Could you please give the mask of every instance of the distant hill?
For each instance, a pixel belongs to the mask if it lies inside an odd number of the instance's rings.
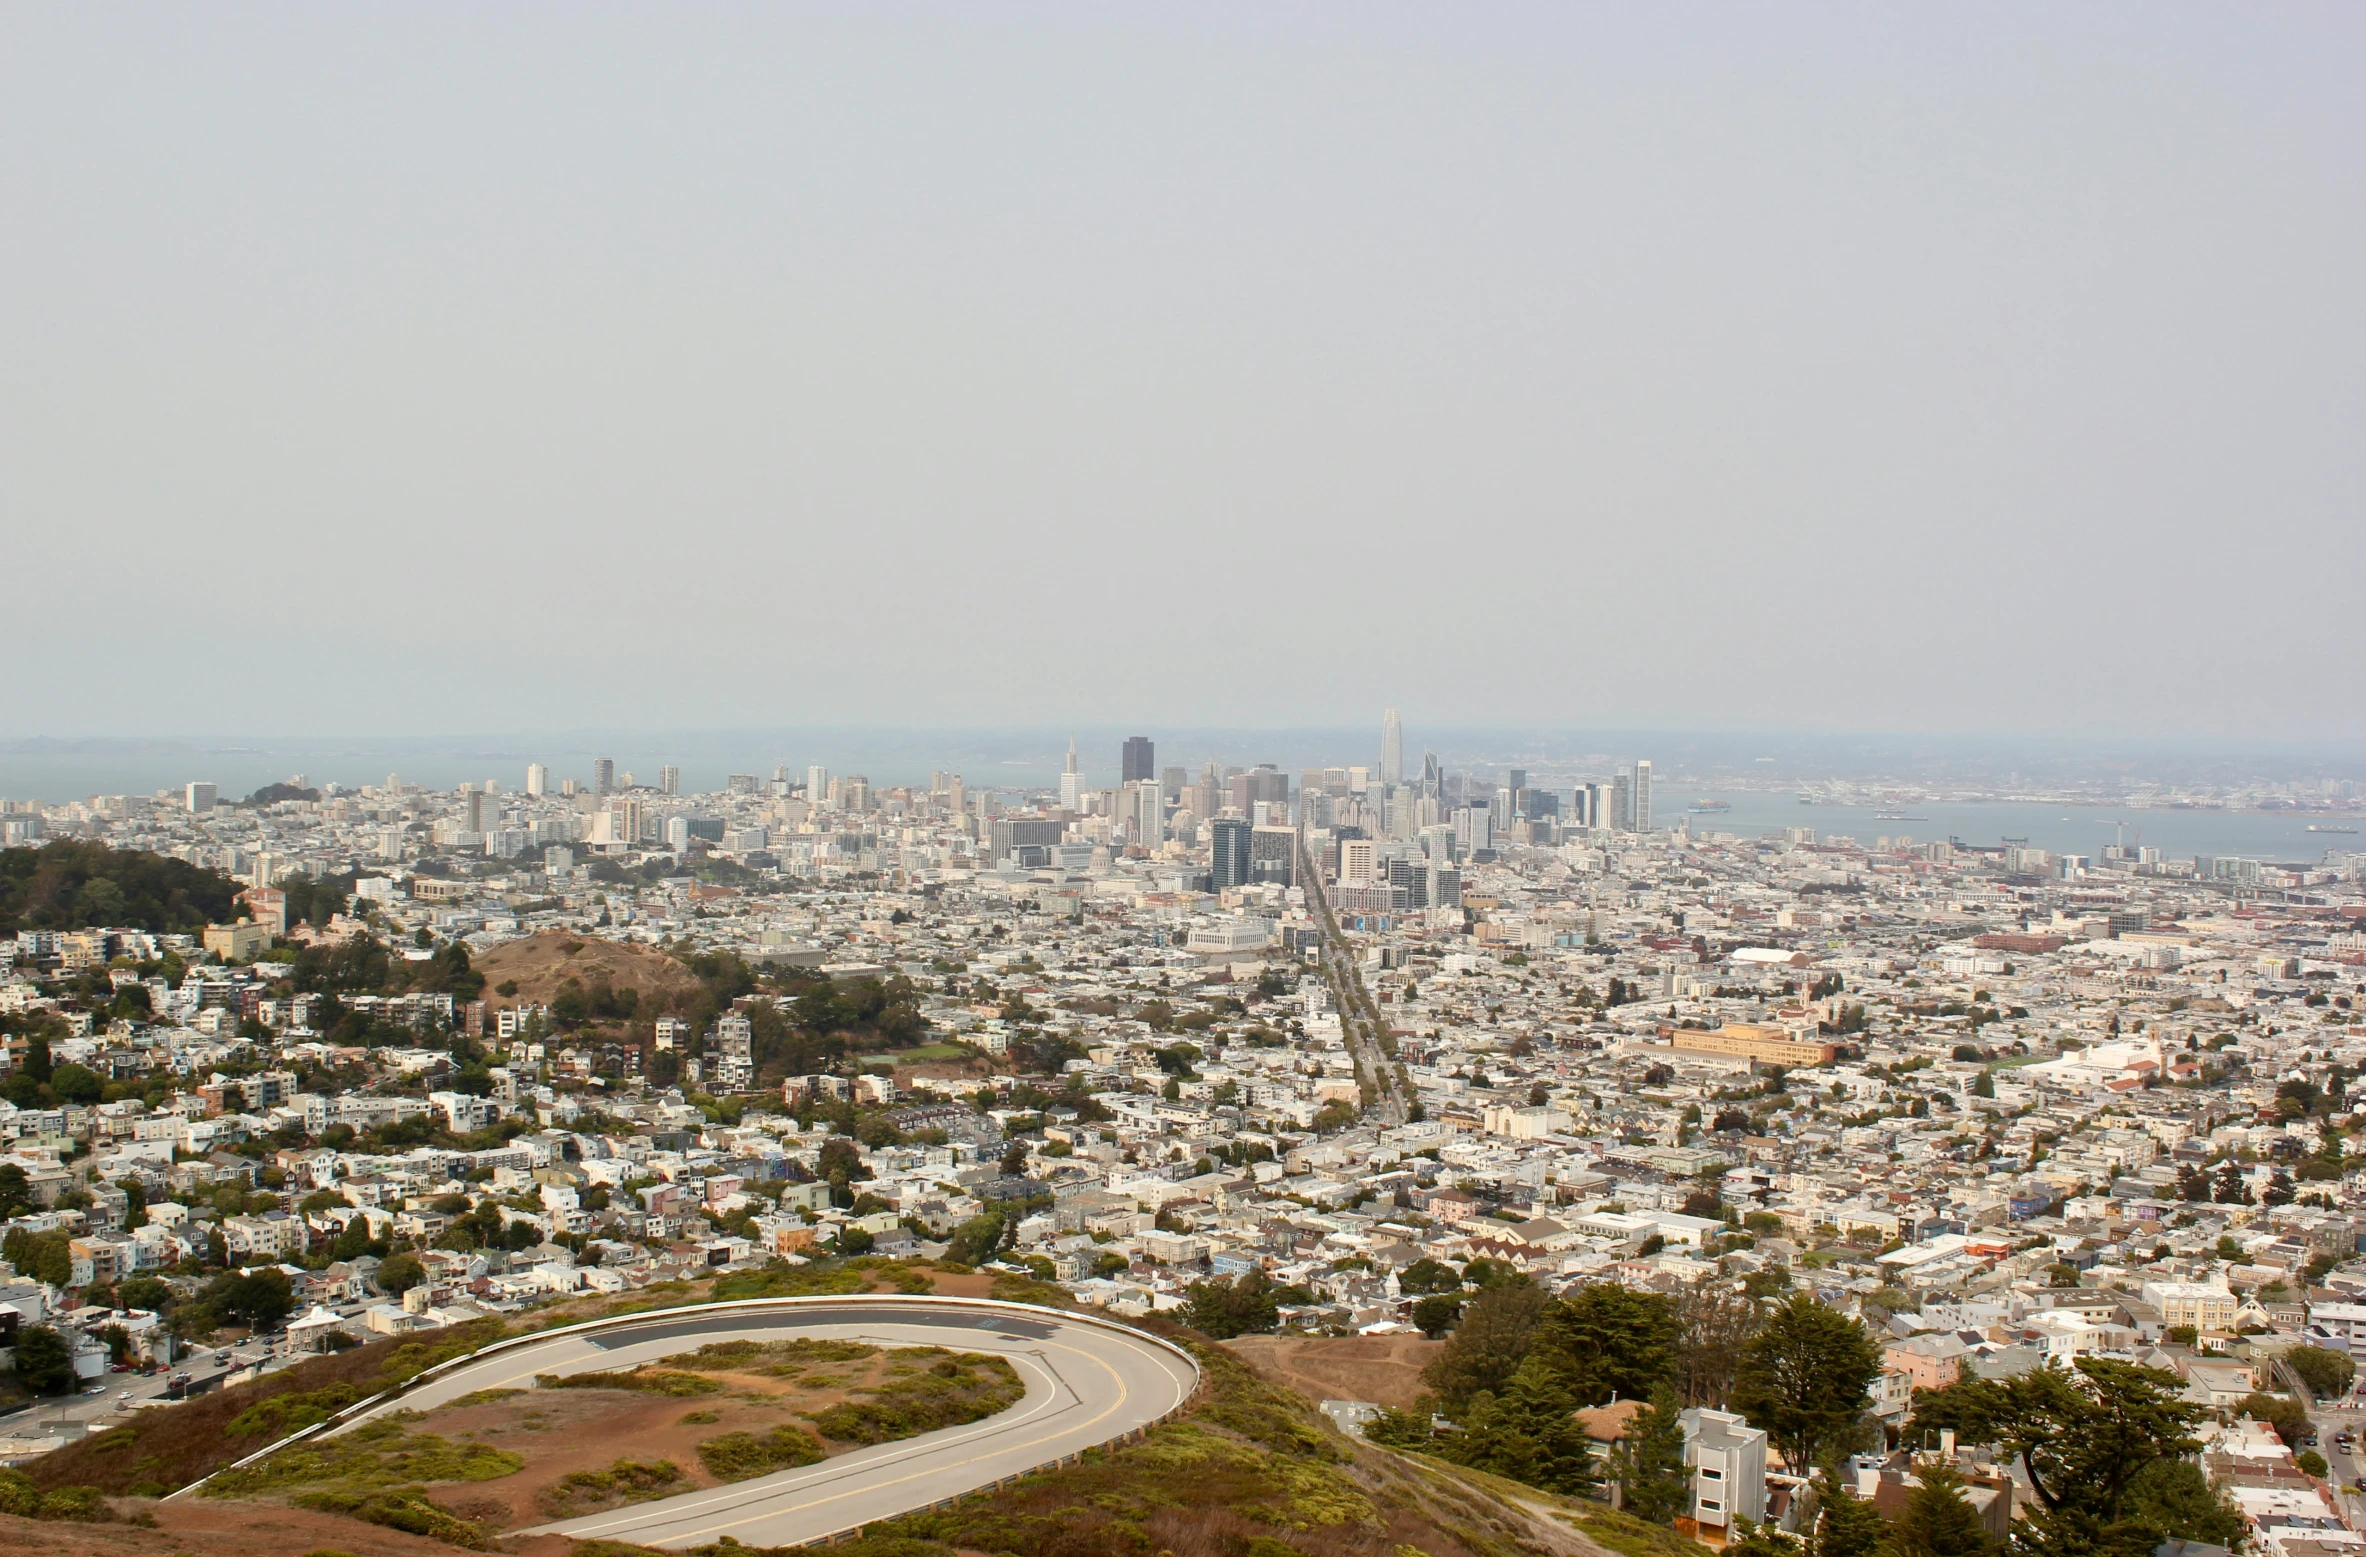
[[[249,796],[245,804],[259,807],[286,801],[318,801],[321,792],[315,788],[299,788],[283,782],[277,782],[262,787]]]
[[[617,991],[632,987],[640,992],[645,1008],[664,1006],[674,994],[698,988],[698,979],[672,956],[650,948],[595,939],[563,931],[546,931],[524,939],[505,943],[473,959],[472,966],[486,978],[485,999],[494,1010],[525,1004],[549,1004],[567,977],[577,978],[586,989],[603,980]],[[515,994],[499,994],[502,985],[515,981]]]

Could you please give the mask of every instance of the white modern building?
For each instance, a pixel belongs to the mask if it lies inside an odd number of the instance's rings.
[[[1684,1442],[1684,1462],[1692,1477],[1692,1516],[1702,1527],[1728,1528],[1737,1517],[1759,1522],[1765,1518],[1767,1434],[1751,1426],[1740,1415],[1698,1407],[1679,1413]]]

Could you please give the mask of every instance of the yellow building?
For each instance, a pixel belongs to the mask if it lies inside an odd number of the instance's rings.
[[[1797,1067],[1827,1064],[1837,1057],[1838,1045],[1796,1039],[1785,1028],[1767,1025],[1729,1022],[1717,1030],[1661,1026],[1659,1034],[1677,1049],[1697,1053],[1743,1057],[1755,1062]]]
[[[203,937],[203,948],[226,963],[250,961],[272,946],[272,933],[267,925],[248,920],[229,925],[207,925]]]

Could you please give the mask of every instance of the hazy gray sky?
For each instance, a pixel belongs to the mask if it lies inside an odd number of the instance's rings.
[[[0,734],[429,730],[822,723],[1359,723],[1396,703],[1408,723],[2358,733],[2366,527],[2366,8],[2337,6],[1379,6],[5,6],[0,35]]]

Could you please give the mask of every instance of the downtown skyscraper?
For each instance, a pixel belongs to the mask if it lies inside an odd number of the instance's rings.
[[[1403,739],[1399,710],[1391,706],[1384,711],[1380,768],[1380,780],[1384,789],[1401,784],[1404,776]]]

